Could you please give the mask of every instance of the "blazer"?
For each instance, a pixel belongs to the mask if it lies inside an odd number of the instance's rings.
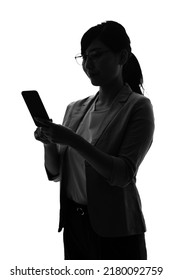
[[[87,192],[89,218],[94,231],[101,236],[108,237],[124,236],[129,235],[138,234],[146,231],[146,228],[141,206],[140,196],[136,187],[136,177],[138,169],[141,163],[149,149],[153,140],[154,124],[153,108],[149,99],[144,96],[132,91],[128,84],[126,84],[115,99],[107,113],[105,118],[101,125],[98,137],[91,144],[95,146],[112,157],[112,164],[111,177],[107,180],[95,170],[89,163],[85,161],[86,184]],[[75,132],[86,113],[94,101],[97,97],[98,93],[94,96],[91,96],[81,100],[72,103],[68,105],[63,121],[63,125],[71,129]],[[65,224],[67,210],[66,199],[66,156],[67,146],[60,145],[61,164],[59,181],[60,179],[60,214],[59,231],[61,231]],[[56,179],[47,174],[50,180]]]

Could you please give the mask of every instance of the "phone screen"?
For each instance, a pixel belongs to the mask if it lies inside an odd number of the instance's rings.
[[[36,126],[40,126],[34,118],[36,117],[41,118],[46,120],[50,120],[49,116],[48,115],[41,99],[37,91],[33,90],[29,91],[22,91],[22,95],[24,99],[30,113],[33,119]]]

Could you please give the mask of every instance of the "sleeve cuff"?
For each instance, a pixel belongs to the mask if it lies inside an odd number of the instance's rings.
[[[46,167],[45,165],[45,169],[47,174],[48,180],[56,182],[59,182],[60,180],[60,174],[54,175],[51,174]]]
[[[116,158],[112,156],[112,167],[111,174],[110,178],[106,181],[108,181],[110,185],[119,187],[123,187],[127,186],[130,182],[133,176],[130,171],[129,168],[128,164],[126,164],[125,160],[122,159],[117,157]]]

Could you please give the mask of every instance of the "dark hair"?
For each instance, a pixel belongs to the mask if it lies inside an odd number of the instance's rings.
[[[127,50],[129,55],[128,60],[124,66],[123,67],[123,71],[122,73],[124,82],[128,83],[132,89],[134,91],[140,94],[143,94],[141,90],[141,89],[143,82],[143,77],[140,65],[137,59],[133,53],[131,51],[131,43],[129,38],[124,27],[120,24],[116,22],[112,21],[107,21],[90,28],[83,36],[81,40],[81,54],[83,55],[90,44],[96,39],[100,40],[102,42],[106,45],[115,53],[120,52],[123,48]]]

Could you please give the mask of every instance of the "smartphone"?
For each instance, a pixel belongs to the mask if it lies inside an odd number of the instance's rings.
[[[35,119],[35,117],[41,118],[46,120],[50,120],[50,119],[48,115],[41,99],[37,91],[35,90],[30,90],[28,91],[22,91],[22,95],[30,113],[33,119],[36,126],[40,126]]]

